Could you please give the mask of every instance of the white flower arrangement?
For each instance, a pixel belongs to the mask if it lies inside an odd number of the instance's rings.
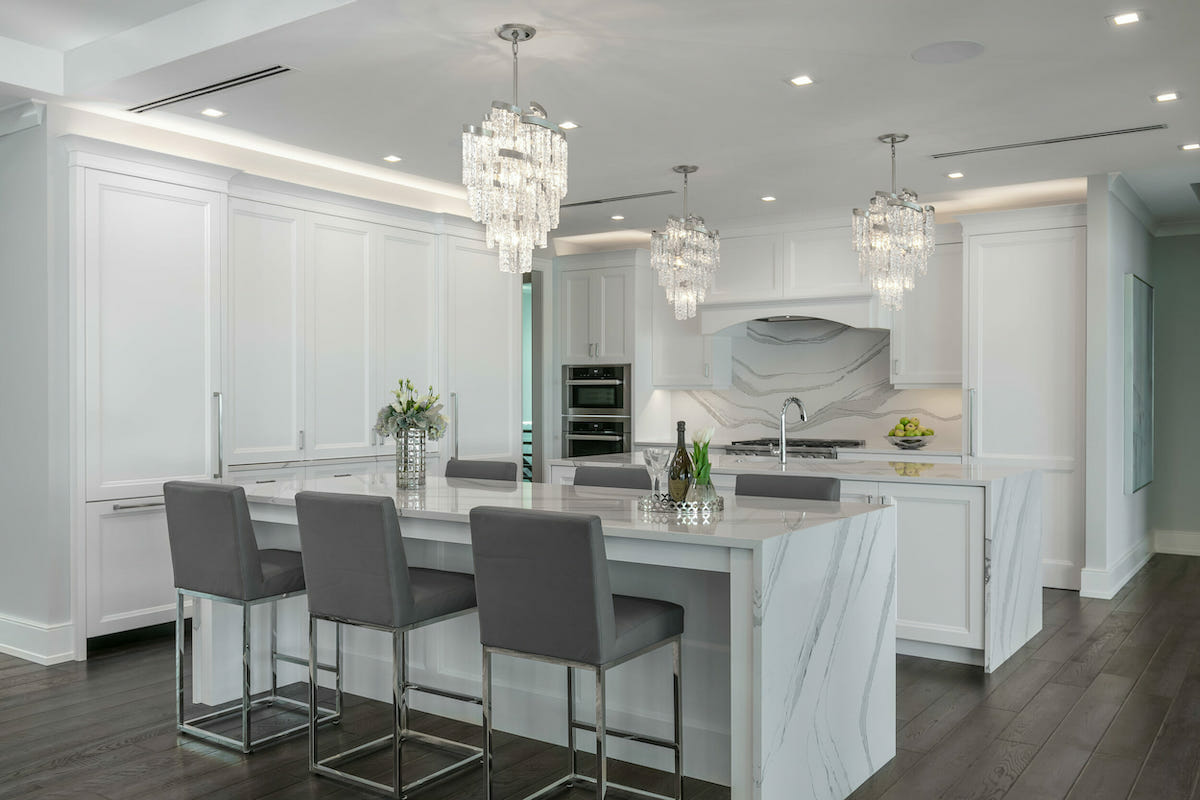
[[[443,406],[438,402],[439,397],[430,386],[426,395],[420,396],[411,380],[400,379],[398,389],[393,390],[394,400],[380,409],[374,429],[379,435],[398,439],[401,430],[414,428],[425,431],[428,439],[435,440],[444,435],[449,421],[441,412]]]

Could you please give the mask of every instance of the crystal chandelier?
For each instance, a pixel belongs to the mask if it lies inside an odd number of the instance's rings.
[[[853,209],[852,238],[854,249],[858,252],[860,268],[864,276],[868,276],[884,307],[898,310],[902,308],[904,292],[912,289],[918,276],[926,274],[928,259],[935,247],[934,206],[919,206],[915,192],[896,188],[896,144],[906,141],[909,135],[891,133],[877,137],[880,141],[891,145],[892,192],[877,191],[866,210]]]
[[[533,247],[547,247],[547,233],[559,225],[559,204],[567,190],[567,145],[563,131],[548,121],[545,109],[533,101],[524,112],[518,105],[518,44],[535,36],[535,29],[529,25],[507,24],[496,28],[496,35],[512,44],[513,62],[513,102],[494,101],[480,126],[463,125],[463,179],[474,220],[485,224],[487,247],[499,247],[499,266],[503,272],[526,273],[531,271]]]
[[[707,229],[703,219],[688,213],[687,191],[688,175],[697,171],[698,166],[680,165],[672,169],[683,176],[684,217],[669,217],[665,232],[653,231],[651,243],[651,265],[658,273],[659,284],[664,287],[667,299],[673,306],[676,320],[684,320],[695,316],[697,304],[703,302],[719,264],[719,233]]]

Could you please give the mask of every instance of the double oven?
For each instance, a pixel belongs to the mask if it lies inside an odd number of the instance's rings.
[[[563,457],[569,458],[631,452],[631,390],[629,365],[604,365],[600,366],[563,366]]]

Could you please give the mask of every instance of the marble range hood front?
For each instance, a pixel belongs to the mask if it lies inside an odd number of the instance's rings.
[[[856,294],[799,299],[776,299],[765,301],[719,304],[704,304],[699,311],[701,333],[706,335],[715,334],[733,326],[759,320],[777,318],[808,319],[824,319],[852,327],[891,330],[893,317],[888,310],[882,308],[874,294]]]

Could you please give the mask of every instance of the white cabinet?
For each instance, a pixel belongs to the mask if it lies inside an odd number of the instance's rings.
[[[303,211],[234,198],[230,203],[229,259],[228,348],[224,427],[227,463],[240,464],[296,460],[302,458],[300,432],[304,428],[305,290]]]
[[[963,303],[963,248],[961,243],[952,242],[937,245],[929,263],[927,275],[918,278],[913,289],[905,294],[902,309],[894,312],[891,334],[891,383],[897,388],[960,385],[962,381]]]
[[[563,270],[559,277],[560,359],[565,365],[591,362],[614,363],[631,363],[634,355],[634,271],[631,266],[599,269]]]
[[[375,341],[376,378],[372,395],[372,426],[375,412],[392,398],[390,394],[400,379],[411,379],[422,393],[432,384],[442,395],[443,404],[447,397],[441,388],[442,370],[439,300],[439,273],[437,259],[437,237],[430,233],[381,226],[377,227],[376,315],[378,324]],[[378,445],[381,455],[394,454],[394,442],[388,440]],[[438,448],[438,443],[431,443],[430,448]]]
[[[984,643],[985,547],[984,490],[980,487],[842,480],[840,501],[895,504],[898,516],[897,593],[897,637],[921,642],[982,650]]]
[[[1084,555],[1084,502],[1082,481],[1085,412],[1086,232],[1082,207],[1061,207],[963,217],[967,267],[964,405],[968,454],[978,461],[1036,467],[1044,470],[1043,582],[1046,586],[1078,590]]]
[[[783,248],[783,237],[779,234],[723,236],[720,241],[720,267],[715,274],[713,285],[707,295],[706,302],[711,303],[733,302],[780,297],[782,292],[781,255]]]
[[[132,500],[88,502],[85,511],[86,584],[87,588],[86,619],[86,637],[94,637],[175,620],[176,605],[173,575],[165,512],[161,497]]]
[[[684,320],[675,320],[673,310],[661,292],[656,292],[652,302],[652,383],[655,388],[725,388],[730,385],[732,368],[731,341],[728,336],[708,336],[701,333],[699,316]]]
[[[852,246],[850,228],[846,226],[788,233],[784,237],[785,254],[783,280],[783,294],[789,298],[803,298],[870,294],[870,284],[862,277],[856,254]]]
[[[446,264],[447,308],[447,380],[443,397],[456,394],[458,429],[449,431],[461,457],[520,461],[521,455],[521,369],[521,277],[499,271],[497,253],[480,242],[452,236],[447,240],[448,256]]]
[[[219,391],[222,237],[224,198],[216,192],[86,168],[82,183],[82,246],[86,494],[88,500],[157,495],[166,480],[211,478],[217,470],[215,393]]]
[[[372,258],[372,224],[339,217],[311,214],[306,219],[307,276],[306,353],[306,422],[302,445],[307,458],[336,458],[372,454],[376,444],[371,431],[379,404],[372,390],[373,365],[372,350],[373,316]]]

